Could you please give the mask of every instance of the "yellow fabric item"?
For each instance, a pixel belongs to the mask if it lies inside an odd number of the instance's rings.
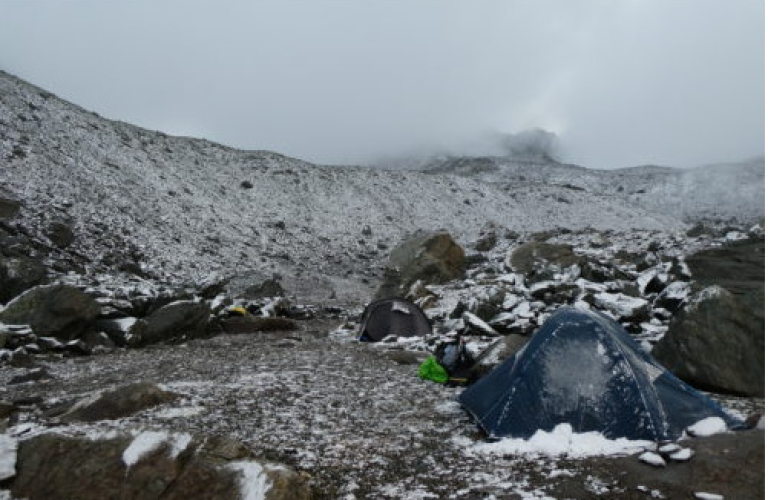
[[[228,311],[231,315],[235,315],[244,316],[248,315],[248,311],[243,307],[238,306],[236,307],[232,307],[228,309]]]

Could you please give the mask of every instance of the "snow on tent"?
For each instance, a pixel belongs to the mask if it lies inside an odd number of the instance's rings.
[[[431,326],[426,316],[418,306],[407,300],[398,298],[389,298],[375,301],[369,304],[364,311],[362,317],[362,325],[360,333],[360,340],[379,341],[390,335],[401,337],[426,336],[432,332]]]
[[[491,438],[507,437],[528,438],[540,429],[550,431],[559,424],[568,423],[577,433],[596,431],[612,439],[623,438],[659,441],[680,438],[685,428],[707,417],[720,417],[733,429],[742,423],[724,412],[718,405],[671,374],[640,348],[638,343],[616,322],[600,314],[565,307],[552,315],[538,330],[525,347],[461,394],[459,400]]]

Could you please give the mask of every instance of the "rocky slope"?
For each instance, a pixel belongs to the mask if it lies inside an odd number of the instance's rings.
[[[451,174],[478,179],[501,186],[510,193],[531,191],[541,186],[557,186],[574,191],[584,191],[595,194],[613,194],[624,200],[649,210],[671,215],[688,222],[703,220],[726,222],[755,222],[764,217],[764,157],[756,158],[736,163],[720,164],[688,169],[681,169],[651,165],[604,171],[593,170],[545,159],[523,160],[512,157],[451,157],[437,159],[418,165],[418,170],[438,174]]]
[[[49,237],[51,224],[68,225],[75,235],[70,249],[86,257],[91,269],[113,269],[118,261],[172,281],[195,280],[212,272],[264,278],[278,272],[289,285],[313,281],[311,289],[354,298],[369,293],[390,247],[407,233],[417,229],[449,229],[462,243],[472,240],[486,223],[520,232],[537,231],[559,227],[609,229],[666,229],[683,227],[681,217],[669,215],[667,207],[626,195],[646,189],[647,179],[637,171],[609,173],[569,166],[515,165],[514,175],[537,180],[529,182],[500,182],[482,175],[467,176],[457,168],[435,168],[455,175],[429,175],[412,171],[393,171],[355,167],[321,167],[270,152],[236,150],[199,139],[175,137],[104,119],[5,73],[0,73],[0,180],[7,195],[23,202],[19,221],[34,233]],[[679,188],[653,180],[654,190],[674,192]],[[742,198],[752,212],[751,198]],[[503,176],[514,174],[506,165]],[[626,188],[618,189],[617,175]]]

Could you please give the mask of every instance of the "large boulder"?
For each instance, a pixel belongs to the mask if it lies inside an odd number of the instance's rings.
[[[132,341],[131,345],[144,345],[165,342],[177,342],[206,336],[208,321],[211,313],[210,308],[206,303],[193,301],[177,301],[162,307],[145,318],[146,330],[137,338]]]
[[[700,291],[692,297],[691,303],[675,316],[666,335],[654,347],[653,354],[661,363],[680,378],[701,389],[752,396],[764,397],[765,383],[764,372],[765,366],[765,316],[764,291],[741,295],[713,286]]]
[[[765,333],[765,250],[764,241],[747,240],[699,252],[686,258],[694,282],[692,286],[693,294],[688,304],[676,314],[666,335],[655,347],[653,353],[663,364],[679,377],[698,387],[722,392],[764,397]]]
[[[705,250],[689,256],[685,260],[695,281],[703,286],[716,285],[736,294],[745,294],[755,291],[764,290],[765,256],[765,240],[757,241],[745,240],[732,243],[721,247]]]
[[[66,285],[46,285],[32,288],[8,303],[5,309],[0,312],[0,322],[8,324],[28,324],[37,336],[53,337],[66,341],[77,339],[92,327],[100,309],[96,299],[74,287]]]
[[[22,256],[14,257],[4,257],[0,256],[0,304],[4,304],[32,287],[39,285],[44,284],[47,279],[47,272],[45,267],[41,261],[35,258]]]
[[[100,500],[110,498],[128,498],[136,500],[186,500],[190,498],[208,498],[222,500],[239,500],[245,498],[258,498],[266,500],[309,500],[310,489],[304,476],[281,464],[257,460],[243,444],[225,437],[215,436],[195,436],[154,431],[146,431],[112,437],[74,437],[52,434],[42,434],[19,443],[15,476],[11,486],[13,497],[40,500],[56,498],[76,498],[80,500]]]
[[[533,241],[522,245],[509,252],[506,259],[506,265],[515,271],[522,274],[532,282],[551,279],[555,273],[574,265],[580,266],[586,262],[584,258],[575,254],[571,245],[553,244]]]
[[[465,253],[463,248],[453,239],[449,233],[443,231],[433,232],[420,231],[407,238],[392,250],[386,269],[384,280],[376,294],[376,298],[384,298],[392,296],[404,296],[415,282],[420,280],[427,284],[437,284],[464,277],[465,267]]]

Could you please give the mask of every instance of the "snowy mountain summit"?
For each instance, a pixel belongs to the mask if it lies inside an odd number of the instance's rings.
[[[100,117],[4,72],[0,74],[0,178],[6,195],[23,203],[18,220],[36,234],[50,235],[52,224],[66,225],[74,233],[71,250],[85,256],[91,267],[110,269],[119,264],[173,281],[198,280],[211,272],[266,277],[278,274],[287,282],[323,284],[322,289],[344,289],[357,296],[370,290],[381,275],[389,250],[406,234],[419,229],[448,229],[461,243],[471,242],[486,225],[521,233],[553,229],[654,230],[680,229],[699,218],[754,220],[763,217],[764,179],[762,161],[692,170],[647,167],[601,172],[549,160],[523,161],[508,157],[442,159],[415,171],[315,165],[272,152],[235,150],[206,140],[171,136]]]

